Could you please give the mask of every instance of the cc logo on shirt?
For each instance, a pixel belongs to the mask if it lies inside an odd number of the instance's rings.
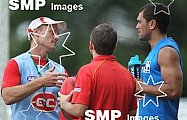
[[[43,93],[39,93],[32,97],[31,100],[31,104],[33,107],[34,108],[40,111],[46,112],[50,112],[55,111],[57,105],[56,100],[56,99],[55,95],[46,92],[45,95],[45,97]]]

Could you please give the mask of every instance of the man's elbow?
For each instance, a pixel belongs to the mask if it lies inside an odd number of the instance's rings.
[[[84,117],[85,115],[85,111],[79,111],[81,110],[75,112],[75,117]]]
[[[85,116],[85,112],[88,108],[88,106],[80,104],[74,104],[74,108],[73,106],[74,110],[73,108],[74,112],[74,116],[77,117],[84,117]]]
[[[9,97],[7,92],[2,90],[2,93],[1,94],[5,104],[8,105],[14,104],[13,103],[13,99],[12,101],[11,97]]]
[[[181,97],[182,93],[183,92],[173,91],[168,95],[169,100],[170,99],[177,99]]]
[[[2,97],[4,101],[4,102],[6,105],[10,105],[13,104],[12,100],[8,97],[6,95],[2,95]]]

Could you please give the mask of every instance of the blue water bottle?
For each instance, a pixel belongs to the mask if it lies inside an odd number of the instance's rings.
[[[137,55],[133,56],[135,57],[131,57],[130,61],[128,63],[128,69],[135,78],[140,79],[141,77],[141,61],[139,60],[139,56]]]

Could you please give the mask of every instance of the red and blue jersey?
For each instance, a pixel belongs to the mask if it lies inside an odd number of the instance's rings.
[[[59,115],[60,111],[57,100],[57,94],[60,90],[60,88],[54,87],[46,87],[45,92],[46,101],[43,100],[43,88],[40,89],[29,96],[23,100],[18,102],[11,105],[12,115],[12,120],[47,120],[45,119],[54,120],[58,120],[60,119]],[[6,87],[11,87],[13,86],[26,84],[35,79],[39,77],[38,72],[36,69],[36,67],[33,63],[33,61],[29,53],[24,53],[10,60],[5,69],[5,71],[3,79],[2,89]],[[56,68],[53,72],[65,72],[65,70],[62,66],[55,62],[50,59],[48,59],[49,67],[50,68],[54,66],[55,64]],[[41,76],[45,73],[46,69],[47,68],[42,68],[45,66],[39,65],[36,66],[40,69]]]

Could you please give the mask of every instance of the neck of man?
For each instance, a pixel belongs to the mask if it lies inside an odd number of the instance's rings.
[[[153,34],[155,33],[152,33],[151,37],[148,41],[151,47],[152,50],[156,44],[162,39],[167,37],[167,35],[165,34],[157,33]]]
[[[98,56],[101,56],[95,52],[95,51],[94,49],[92,53],[93,57],[94,58]]]
[[[41,48],[38,46],[35,48],[33,48],[35,49],[32,48],[36,46],[31,45],[30,49],[32,49],[34,50],[29,51],[31,52],[31,55],[34,55],[31,57],[37,58],[37,59],[39,58],[34,56],[35,55],[40,56],[40,60],[47,60],[48,58],[48,51],[46,51],[46,50]]]

